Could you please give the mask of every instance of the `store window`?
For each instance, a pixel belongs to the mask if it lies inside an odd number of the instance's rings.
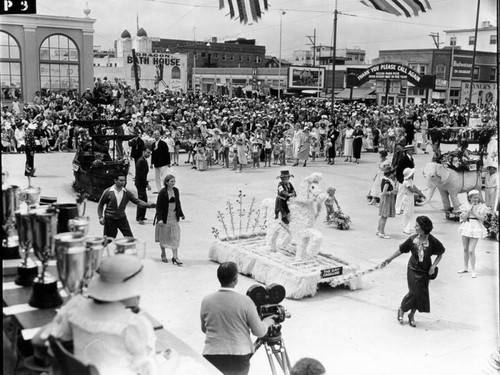
[[[450,46],[456,46],[457,42],[457,38],[454,36],[452,37],[450,37]]]
[[[491,36],[490,34],[490,44],[497,44],[497,36],[496,34],[492,34]]]
[[[441,79],[446,79],[445,74],[446,76],[446,66],[442,64],[436,66],[436,78]]]
[[[15,98],[22,100],[21,64],[21,60],[19,44],[17,42],[10,34],[0,31],[0,70],[1,92],[1,100],[11,100]]]
[[[179,67],[175,66],[172,69],[171,76],[172,74],[172,79],[180,79],[181,77],[181,71]]]
[[[80,80],[79,69],[79,53],[75,43],[69,37],[60,34],[56,34],[50,36],[43,41],[40,50],[40,69],[41,89],[45,91],[50,90],[54,92],[61,92],[79,91]]]
[[[474,45],[475,39],[475,37],[473,36],[469,36],[469,40],[468,44],[470,45]]]

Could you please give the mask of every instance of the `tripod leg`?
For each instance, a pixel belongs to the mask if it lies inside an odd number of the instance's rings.
[[[284,341],[283,340],[281,341],[282,345],[282,349],[283,353],[284,361],[283,361],[285,366],[283,367],[284,373],[285,375],[289,375],[291,371],[291,366],[289,358],[285,345]]]
[[[273,359],[272,355],[273,353],[273,351],[270,346],[266,343],[264,343],[264,344],[266,351],[266,352],[270,366],[271,367],[272,375],[277,375],[276,370]]]

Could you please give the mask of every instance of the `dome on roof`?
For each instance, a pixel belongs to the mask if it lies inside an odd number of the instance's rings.
[[[137,32],[137,36],[139,37],[143,37],[146,36],[147,38],[147,34],[146,31],[142,28],[140,28]]]
[[[131,35],[128,30],[124,30],[121,35],[121,38],[131,38]]]

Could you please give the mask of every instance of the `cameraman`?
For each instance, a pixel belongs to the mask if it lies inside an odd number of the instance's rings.
[[[206,334],[203,356],[225,375],[247,375],[250,367],[250,359],[254,351],[254,347],[250,334],[250,330],[257,337],[265,336],[270,326],[274,324],[274,316],[270,316],[261,320],[257,312],[256,306],[248,296],[241,294],[234,290],[238,280],[238,272],[237,265],[233,262],[225,262],[220,265],[217,271],[217,276],[221,286],[218,291],[207,296],[202,301],[200,314],[202,331]]]

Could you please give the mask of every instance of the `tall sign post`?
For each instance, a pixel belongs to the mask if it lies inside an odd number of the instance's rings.
[[[336,56],[336,49],[337,27],[337,18],[338,14],[337,5],[337,0],[335,2],[334,18],[333,33],[334,31],[333,40],[333,47],[332,70],[332,87],[331,102],[332,100],[331,109],[331,114],[332,122],[336,125],[334,114],[335,89],[335,78]]]

